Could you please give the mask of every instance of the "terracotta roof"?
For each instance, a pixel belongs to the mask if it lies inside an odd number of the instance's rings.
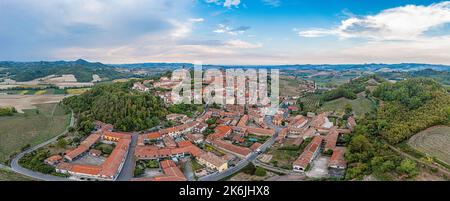
[[[346,162],[344,156],[345,150],[342,148],[335,148],[333,151],[333,153],[330,159],[329,166],[330,167],[346,167]]]
[[[303,152],[293,164],[295,166],[299,166],[305,168],[306,168],[308,164],[312,161],[314,154],[319,149],[322,142],[322,138],[321,136],[317,136],[315,137],[314,137],[310,144],[307,145],[309,146],[306,146]]]
[[[246,156],[251,153],[251,150],[248,148],[235,145],[226,142],[222,140],[214,140],[212,143],[218,147],[224,149],[233,153],[240,154],[238,155]]]
[[[250,146],[250,148],[253,152],[254,151],[258,149],[262,144],[258,142],[256,142],[254,143]]]
[[[73,164],[71,170],[69,171],[81,174],[91,175],[94,176],[98,175],[101,170],[101,167],[99,166],[94,165],[80,164]]]
[[[84,145],[79,145],[78,147],[66,153],[65,157],[69,160],[71,160],[75,159],[75,158],[89,150],[89,147],[88,147]]]
[[[237,125],[237,126],[242,127],[246,126],[247,122],[248,122],[249,116],[247,115],[243,115],[240,120],[238,124]]]
[[[208,136],[209,141],[210,140],[221,139],[223,138],[231,132],[231,127],[229,126],[220,125],[216,127],[215,131],[216,132]]]
[[[336,127],[333,127],[329,132],[327,136],[325,138],[326,143],[325,146],[325,150],[332,150],[336,147],[336,143],[338,139],[339,133]]]
[[[124,139],[131,139],[131,135],[129,134],[116,132],[104,131],[102,134],[103,136],[115,138]]]
[[[189,141],[184,140],[186,141],[181,141],[177,142],[179,148],[180,147],[186,147],[194,145]]]
[[[227,163],[227,161],[220,157],[210,152],[205,152],[199,156],[199,158],[204,160],[211,164],[212,164],[217,167],[219,167]]]
[[[270,135],[270,136],[274,134],[275,134],[275,130],[271,129],[258,128],[254,127],[250,127],[247,126],[243,128],[246,128],[248,133],[258,135]]]
[[[117,142],[116,146],[112,152],[109,156],[101,166],[102,168],[100,174],[101,176],[110,178],[114,178],[114,177],[119,171],[119,169],[122,163],[125,159],[128,151],[131,140],[129,139],[121,139]]]
[[[45,159],[46,162],[51,163],[52,163],[62,160],[62,156],[58,155],[55,155],[51,156],[49,158]]]

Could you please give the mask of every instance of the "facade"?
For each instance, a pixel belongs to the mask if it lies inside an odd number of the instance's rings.
[[[224,171],[228,169],[228,165],[227,161],[216,155],[210,152],[205,152],[198,157],[197,156],[197,160],[200,164],[205,166],[211,169],[216,170],[220,172]]]

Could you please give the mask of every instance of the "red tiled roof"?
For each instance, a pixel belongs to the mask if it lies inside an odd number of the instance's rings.
[[[295,166],[299,166],[305,168],[306,168],[308,164],[312,161],[314,153],[317,151],[320,146],[320,145],[322,142],[322,138],[321,136],[317,136],[315,137],[314,137],[310,144],[307,145],[309,146],[306,146],[303,152],[293,164]]]
[[[245,126],[247,127],[243,127],[246,128],[248,133],[258,135],[270,135],[270,136],[274,134],[275,134],[275,130],[271,129],[268,129],[260,128]]]
[[[333,127],[329,132],[327,136],[325,138],[326,143],[325,146],[325,150],[332,150],[336,147],[336,143],[338,139],[339,133],[336,127]]]
[[[113,178],[119,171],[120,166],[125,159],[128,151],[131,140],[129,139],[120,139],[112,152],[102,165],[102,169],[100,173],[100,175],[104,177]]]
[[[346,162],[344,156],[344,149],[340,148],[335,148],[333,151],[333,153],[330,159],[329,165],[330,167],[333,166],[345,167],[346,166]]]
[[[71,170],[69,171],[81,174],[91,175],[94,176],[98,175],[102,168],[99,166],[94,165],[80,164],[73,164]]]
[[[250,146],[250,149],[253,151],[257,150],[262,144],[258,142],[256,142]]]
[[[186,147],[194,145],[189,141],[184,140],[186,141],[181,141],[177,142],[179,148],[180,147]]]
[[[212,143],[218,147],[234,153],[244,156],[246,156],[251,153],[251,150],[248,148],[235,145],[226,142],[222,140],[214,140]]]

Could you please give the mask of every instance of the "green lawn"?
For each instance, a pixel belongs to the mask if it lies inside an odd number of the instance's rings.
[[[36,105],[37,109],[24,110],[24,114],[18,113],[11,116],[0,117],[0,162],[5,162],[12,153],[20,152],[21,148],[29,144],[32,146],[43,142],[63,132],[69,123],[70,120],[70,116],[64,113],[64,110],[54,103],[50,104],[46,104]]]
[[[28,177],[21,175],[11,171],[7,170],[0,169],[0,181],[31,181],[32,179]]]
[[[359,96],[357,99],[353,100],[348,99],[344,98],[340,98],[335,100],[329,101],[324,103],[320,109],[320,111],[335,111],[338,113],[342,114],[344,113],[345,105],[349,103],[352,107],[357,116],[359,116],[363,115],[368,112],[373,108],[375,107],[373,103],[368,99],[364,97]]]

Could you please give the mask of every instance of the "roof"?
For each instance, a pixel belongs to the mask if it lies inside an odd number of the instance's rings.
[[[219,167],[227,163],[227,161],[220,157],[210,152],[205,152],[198,157],[217,167]]]
[[[346,163],[344,155],[345,151],[345,149],[341,148],[335,148],[333,151],[333,153],[330,159],[329,166],[330,167],[337,167],[335,166],[342,167],[346,167]]]
[[[237,126],[242,127],[246,126],[247,122],[249,118],[248,115],[243,115],[240,120]]]
[[[79,145],[78,147],[74,149],[67,152],[65,156],[67,158],[70,160],[73,160],[74,159],[85,152],[89,150],[89,147],[88,147],[84,145]]]
[[[51,156],[49,158],[45,159],[45,161],[51,163],[56,162],[62,160],[62,156],[58,155],[55,155]]]
[[[215,128],[215,133],[212,134],[208,136],[208,139],[213,140],[217,139],[221,139],[225,137],[225,136],[231,132],[231,128],[230,126],[220,125]]]
[[[258,142],[256,142],[254,143],[250,146],[250,148],[253,152],[254,151],[258,149],[262,144]]]
[[[234,153],[244,156],[246,156],[251,153],[251,150],[248,148],[235,145],[226,142],[222,140],[214,140],[212,143],[221,148]]]
[[[333,127],[329,132],[327,136],[325,138],[326,143],[325,146],[325,150],[333,150],[336,146],[337,141],[339,136],[339,132],[338,132],[336,127]]]
[[[101,167],[96,165],[78,164],[73,164],[71,170],[69,171],[74,172],[80,174],[92,175],[95,176],[99,174],[101,170]]]
[[[246,126],[245,128],[246,128],[248,133],[258,135],[273,135],[275,134],[275,130],[271,129],[258,128],[254,127],[250,127]]]
[[[84,146],[90,147],[94,144],[99,140],[101,136],[100,135],[95,133],[96,134],[92,134],[90,135],[84,140],[79,144],[84,145],[86,145]]]
[[[112,152],[104,162],[101,166],[102,166],[102,169],[99,175],[112,178],[119,172],[119,169],[122,163],[125,159],[126,155],[128,151],[131,140],[129,139],[121,139],[117,142],[116,146]]]
[[[103,131],[102,135],[104,136],[102,137],[109,137],[121,139],[131,139],[131,135],[126,133],[113,132],[107,131]]]
[[[314,154],[320,147],[321,142],[322,144],[322,138],[321,136],[317,136],[315,137],[314,137],[310,144],[308,144],[305,148],[303,152],[297,159],[293,164],[294,166],[298,166],[306,168],[308,164],[312,161]]]
[[[177,142],[178,147],[187,147],[192,145],[193,144],[189,141],[186,140],[182,141]]]

